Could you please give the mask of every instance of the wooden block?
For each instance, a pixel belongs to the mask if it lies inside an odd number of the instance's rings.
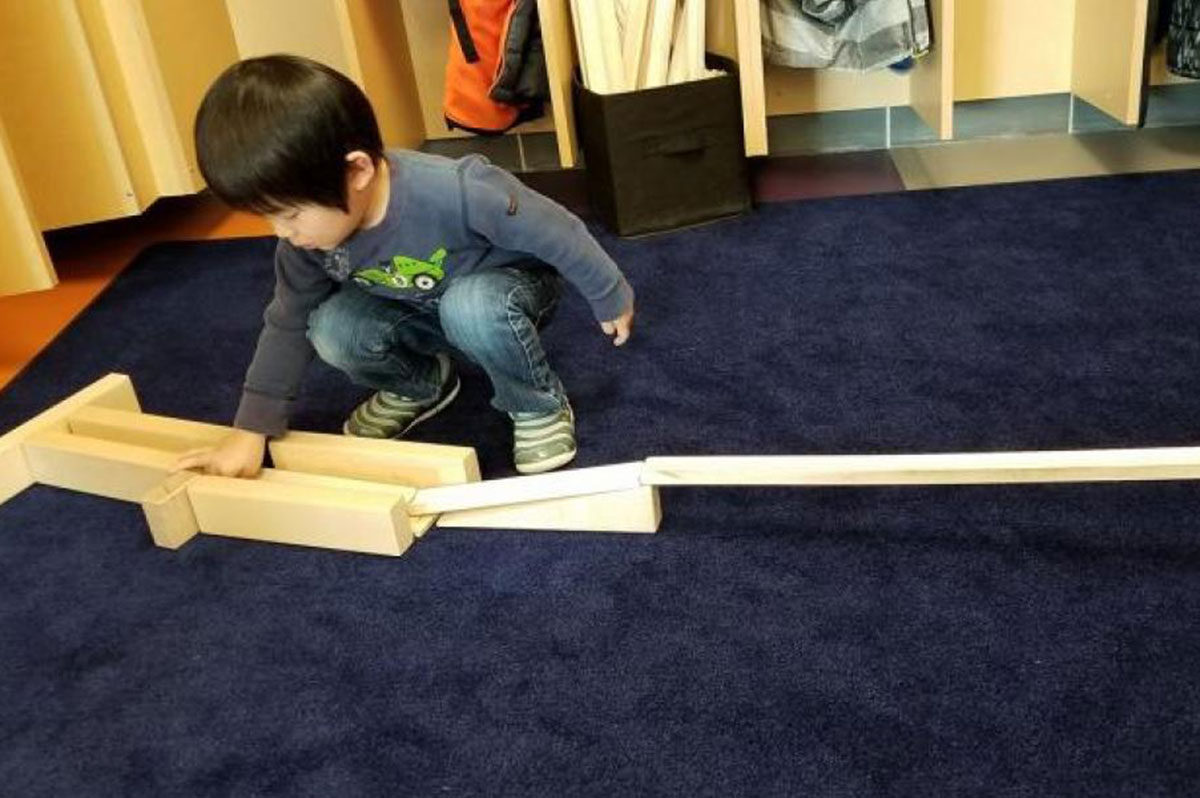
[[[271,542],[395,556],[402,554],[412,543],[413,535],[404,501],[377,489],[358,489],[315,484],[306,480],[303,484],[273,477],[253,480],[199,475],[186,486],[201,533]]]
[[[526,529],[605,532],[656,532],[661,521],[661,510],[658,489],[650,485],[628,490],[566,498],[550,499],[498,507],[450,512],[439,516],[438,527]]]
[[[402,441],[377,440],[307,432],[291,432],[269,444],[276,467],[282,469],[381,482],[425,486],[478,481],[480,477],[477,458],[473,448]],[[234,430],[230,427],[146,414],[92,407],[86,407],[73,414],[69,420],[70,431],[78,435],[179,453],[195,448],[215,446]]]
[[[199,533],[199,527],[186,488],[188,483],[199,476],[191,472],[181,472],[172,475],[142,497],[141,504],[155,545],[165,548],[177,549]]]
[[[269,447],[275,466],[280,469],[420,487],[480,481],[480,472],[476,454],[473,448],[404,441],[380,440],[314,433],[290,432],[281,438],[270,442]]]
[[[168,477],[176,455],[159,450],[79,436],[53,430],[36,434],[25,441],[23,448],[34,482],[139,503],[143,496]]]
[[[976,484],[1111,481],[1174,480],[1200,479],[1200,447],[1049,451],[1027,451],[957,454],[676,457],[654,457],[646,459],[641,481],[647,485],[843,485]]]
[[[313,486],[346,491],[370,491],[384,495],[408,505],[416,494],[416,489],[408,486],[292,471],[273,469],[263,469],[259,479],[271,482]],[[409,523],[415,537],[420,538],[435,522],[436,516],[428,515],[416,516],[410,515]]]
[[[127,375],[109,374],[74,394],[0,437],[0,505],[34,482],[21,446],[29,437],[47,430],[66,430],[68,417],[84,406],[96,406],[138,411],[139,404],[131,382]]]
[[[409,512],[414,515],[430,515],[459,510],[503,506],[547,499],[562,498],[620,491],[636,488],[641,484],[642,463],[624,464],[562,471],[539,475],[508,478],[463,485],[427,488],[419,490],[409,506]]]
[[[216,446],[233,431],[231,427],[101,407],[88,406],[70,415],[68,425],[72,434],[110,441],[124,443],[181,454],[190,449]]]

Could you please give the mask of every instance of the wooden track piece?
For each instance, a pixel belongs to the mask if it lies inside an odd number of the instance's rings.
[[[645,460],[642,482],[648,485],[889,485],[912,484],[973,484],[1200,479],[1200,447],[1175,447],[1171,448],[1001,452],[960,454],[666,457],[652,457]]]
[[[290,432],[283,437],[270,442],[269,447],[275,468],[296,472],[304,472],[420,487],[480,481],[480,472],[476,454],[473,448],[406,441],[379,440],[306,432]]]
[[[661,509],[657,487],[644,486],[628,490],[565,498],[548,499],[518,504],[445,513],[439,517],[437,523],[438,527],[524,529],[599,532],[656,532],[661,521]]]
[[[428,488],[419,490],[409,506],[409,512],[415,515],[428,515],[460,510],[505,506],[549,499],[573,497],[627,490],[639,487],[643,463],[633,463],[562,471],[545,474],[490,480],[473,484]]]

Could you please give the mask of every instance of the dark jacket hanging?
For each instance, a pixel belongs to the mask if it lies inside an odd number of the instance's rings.
[[[1170,6],[1166,61],[1168,71],[1181,76],[1192,78],[1200,78],[1200,0],[1172,0]]]

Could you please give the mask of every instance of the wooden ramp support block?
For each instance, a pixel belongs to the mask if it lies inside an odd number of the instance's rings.
[[[438,517],[437,526],[447,528],[477,528],[649,533],[656,532],[661,522],[661,507],[657,488],[649,485],[626,490],[575,497],[542,500],[496,507],[448,512]]]
[[[474,448],[404,441],[368,439],[308,432],[289,432],[284,436],[269,443],[273,464],[279,469],[418,487],[478,482],[481,474]]]
[[[647,485],[918,485],[1179,480],[1200,479],[1200,447],[1167,447],[1163,448],[1005,452],[954,454],[885,455],[743,456],[653,457],[646,459],[641,481]]]
[[[157,546],[172,549],[177,549],[196,535],[200,531],[187,491],[187,485],[199,475],[189,472],[181,472],[170,476],[162,483],[149,491],[142,499],[141,504],[154,542]]]
[[[437,525],[445,527],[485,527],[587,531],[654,532],[662,519],[657,491],[641,485],[642,463],[629,463],[489,481],[473,484],[420,489],[408,508],[411,513],[422,515],[441,514]]]
[[[403,485],[398,485],[276,469],[264,469],[258,478],[262,480],[297,485],[308,485],[337,490],[372,491],[404,502],[409,511],[409,524],[415,537],[420,539],[434,523],[437,517],[428,515],[414,515],[409,506],[416,493],[416,489]]]
[[[280,473],[266,468],[261,478],[253,480],[208,476],[199,476],[187,483],[187,491],[200,531],[206,534],[385,555],[399,556],[413,543],[414,534],[404,498],[396,491],[362,486],[351,480]]]
[[[109,374],[0,437],[0,504],[34,483],[35,479],[30,471],[22,446],[27,439],[41,432],[67,429],[68,418],[79,409],[89,406],[123,409],[137,412],[140,407],[129,376],[120,374]]]

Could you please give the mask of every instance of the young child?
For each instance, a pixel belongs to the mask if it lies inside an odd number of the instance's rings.
[[[199,166],[212,192],[230,206],[265,215],[280,238],[275,257],[275,289],[245,382],[232,434],[216,448],[187,453],[176,465],[228,476],[253,476],[261,469],[266,439],[286,432],[289,409],[313,353],[376,393],[354,410],[344,425],[346,435],[397,439],[447,406],[460,390],[451,352],[476,362],[492,380],[493,406],[511,416],[514,430],[513,457],[519,473],[541,473],[569,463],[577,453],[573,411],[539,341],[538,328],[556,308],[563,277],[586,297],[600,326],[620,346],[630,337],[634,295],[625,278],[578,218],[477,155],[455,160],[408,151],[385,152],[370,102],[352,81],[326,66],[295,56],[271,56],[243,61],[225,71],[208,90],[196,118],[195,133]]]

